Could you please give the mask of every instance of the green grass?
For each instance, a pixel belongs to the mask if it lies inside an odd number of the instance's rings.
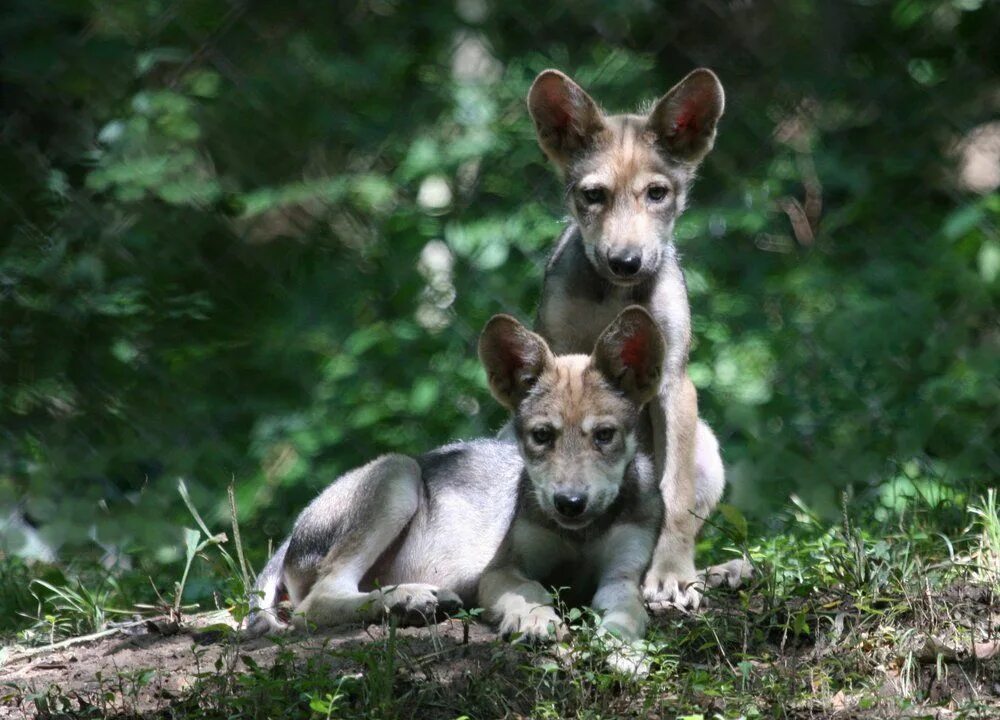
[[[97,557],[79,557],[65,567],[37,564],[29,568],[20,558],[0,555],[0,640],[31,646],[47,644],[71,637],[104,630],[110,620],[121,620],[124,616],[168,614],[176,619],[211,602],[227,608],[238,621],[248,614],[253,574],[244,556],[238,523],[235,495],[231,485],[228,492],[234,555],[227,548],[230,539],[225,532],[211,532],[192,501],[184,482],[180,479],[177,490],[188,508],[196,528],[182,528],[179,534],[183,560],[179,570],[176,564],[159,567],[142,566],[134,570],[104,566]],[[200,569],[199,586],[192,594],[189,581],[193,569]]]
[[[149,717],[249,718],[288,716],[327,718],[479,718],[502,717],[565,718],[655,717],[679,718],[933,717],[942,708],[949,717],[996,717],[1000,710],[994,689],[1000,678],[996,660],[977,659],[972,644],[995,638],[1000,611],[1000,525],[994,491],[982,497],[934,499],[916,495],[882,513],[846,507],[841,522],[826,522],[797,500],[765,535],[729,509],[707,533],[702,547],[729,548],[749,553],[760,574],[741,591],[711,591],[704,612],[657,618],[644,646],[652,669],[647,678],[624,677],[608,670],[606,641],[595,633],[590,613],[572,613],[575,630],[571,643],[557,648],[519,648],[499,641],[471,650],[451,646],[423,654],[392,628],[371,643],[306,655],[284,642],[273,663],[259,664],[235,646],[213,667],[199,667],[194,684],[181,696],[163,701]],[[103,679],[108,688],[82,698],[51,687],[29,699],[49,713],[84,717],[132,716],[136,699],[152,678],[139,668],[122,677]],[[92,625],[99,619],[96,597],[111,602],[113,594],[87,594],[87,602],[69,602],[67,589],[55,589],[47,602],[65,617],[76,615]],[[219,579],[237,589],[243,581],[240,565],[231,559],[218,565],[236,576]]]

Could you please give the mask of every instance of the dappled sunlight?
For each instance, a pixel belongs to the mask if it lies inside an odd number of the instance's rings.
[[[995,191],[1000,187],[1000,122],[993,122],[976,127],[967,134],[958,145],[957,153],[959,158],[959,183],[963,189],[983,194]]]
[[[21,657],[19,670],[43,681],[72,673],[71,650],[46,663],[29,652],[82,632],[109,632],[104,650],[184,646],[176,690],[211,717],[253,712],[253,698],[273,696],[306,715],[360,717],[372,706],[391,716],[874,717],[904,712],[996,715],[997,668],[990,648],[1000,627],[1000,525],[998,514],[1000,371],[1000,130],[996,57],[1000,4],[978,0],[854,2],[539,3],[489,0],[248,3],[11,0],[0,14],[0,227],[0,633]],[[691,308],[690,376],[698,391],[698,412],[718,438],[730,488],[699,544],[699,568],[749,554],[758,573],[752,584],[737,590],[711,589],[707,612],[660,616],[650,637],[650,682],[632,685],[597,668],[607,654],[577,610],[578,640],[566,654],[501,648],[471,616],[451,621],[447,643],[407,630],[417,651],[388,647],[388,625],[377,630],[377,651],[357,633],[350,673],[370,673],[333,686],[330,671],[300,672],[291,652],[253,650],[278,665],[221,673],[217,684],[198,686],[188,622],[194,610],[226,612],[232,624],[249,606],[247,579],[288,532],[298,511],[337,476],[388,452],[415,455],[457,439],[495,436],[509,415],[491,396],[476,344],[487,319],[499,312],[533,323],[548,261],[575,197],[540,149],[525,100],[534,77],[546,67],[565,70],[612,113],[649,110],[677,79],[699,66],[713,69],[725,90],[725,112],[673,231]],[[138,668],[128,681],[145,688],[151,680]],[[478,649],[463,655],[470,626]]]

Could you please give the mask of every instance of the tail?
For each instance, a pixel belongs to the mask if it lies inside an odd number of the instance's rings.
[[[283,580],[284,562],[290,539],[286,539],[272,556],[255,581],[250,605],[251,609],[246,632],[248,636],[255,637],[288,629],[288,618],[284,617],[280,605],[289,598]]]

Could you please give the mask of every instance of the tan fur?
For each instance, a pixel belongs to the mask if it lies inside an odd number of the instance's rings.
[[[484,572],[479,588],[479,600],[503,633],[538,639],[562,636],[567,630],[555,610],[548,587],[568,587],[570,601],[583,600],[603,614],[601,629],[629,642],[643,636],[647,619],[638,585],[652,552],[662,511],[650,457],[637,452],[639,426],[644,405],[658,393],[664,342],[653,318],[639,307],[625,309],[598,338],[591,355],[555,356],[548,352],[543,339],[504,315],[491,321],[480,340],[480,350],[495,397],[514,411],[514,429],[527,476],[512,527],[493,563]]]
[[[554,358],[554,363],[537,379],[537,387],[543,391],[544,402],[530,403],[524,420],[530,420],[528,413],[539,415],[558,415],[564,425],[581,425],[584,417],[596,415],[613,415],[621,412],[626,403],[619,398],[607,392],[606,382],[596,369],[590,366],[590,357],[582,355],[568,355]]]
[[[605,616],[600,630],[634,641],[645,631],[646,615],[638,585],[654,546],[662,509],[650,457],[638,451],[637,426],[644,404],[655,395],[664,346],[654,319],[642,308],[627,308],[605,329],[589,356],[556,357],[543,339],[509,316],[493,317],[482,333],[479,349],[494,396],[514,412],[517,441],[484,439],[455,443],[416,457],[385,455],[336,479],[299,515],[291,534],[265,566],[255,585],[262,599],[254,608],[250,633],[281,631],[289,626],[281,598],[287,594],[291,626],[326,625],[398,615],[406,622],[426,622],[478,600],[499,622],[501,631],[539,638],[565,631],[554,610],[549,587],[570,587]],[[539,437],[538,427],[552,428],[550,437]]]
[[[623,307],[637,302],[654,316],[667,343],[658,395],[649,405],[653,451],[665,509],[662,529],[644,585],[646,599],[655,607],[672,604],[690,607],[698,605],[697,576],[694,564],[694,538],[703,521],[695,515],[696,502],[701,499],[700,511],[709,512],[721,493],[724,477],[715,436],[698,418],[697,393],[686,372],[690,337],[690,313],[683,278],[672,241],[675,220],[684,210],[696,167],[712,146],[725,100],[720,82],[709,70],[694,70],[643,115],[606,115],[569,77],[552,69],[539,74],[529,94],[528,103],[540,144],[566,182],[569,208],[575,221],[563,234],[547,268],[537,327],[556,352],[580,352],[591,344],[600,328]]]

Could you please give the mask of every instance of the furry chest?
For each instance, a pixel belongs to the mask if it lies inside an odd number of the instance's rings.
[[[572,592],[572,598],[582,592],[586,600],[593,591],[594,581],[601,556],[600,545],[606,533],[599,533],[594,537],[584,537],[582,533],[556,530],[520,518],[515,523],[512,534],[513,553],[521,570],[530,578],[555,589],[564,588]]]
[[[551,298],[544,307],[542,321],[546,330],[553,351],[560,354],[575,353],[589,353],[602,332],[628,304],[625,300],[614,297],[594,299],[565,295]]]

